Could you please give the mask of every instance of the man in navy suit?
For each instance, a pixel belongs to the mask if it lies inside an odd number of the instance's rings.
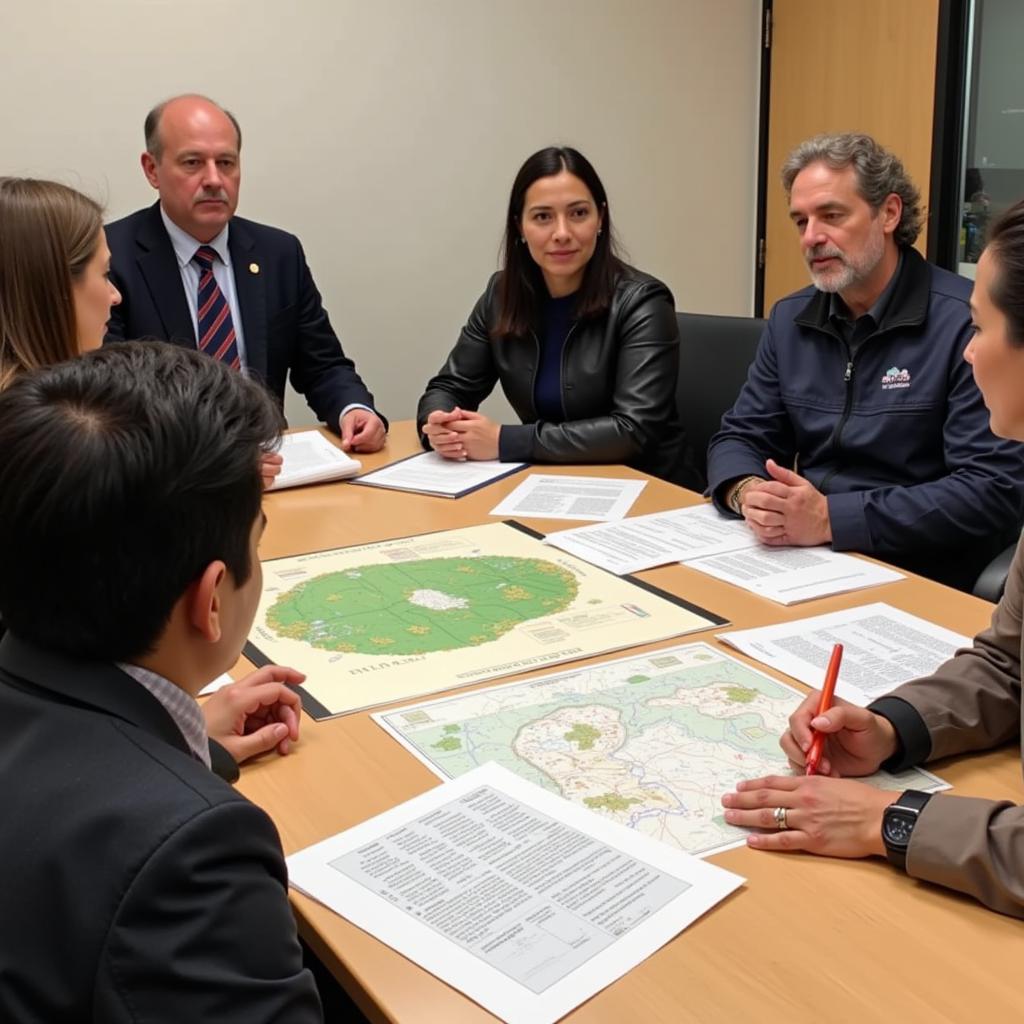
[[[287,376],[323,423],[340,435],[344,449],[370,453],[383,447],[387,426],[350,358],[346,357],[327,316],[298,239],[289,233],[234,216],[239,194],[241,133],[236,118],[207,98],[186,94],[163,102],[152,110],[145,121],[146,150],[140,160],[148,182],[159,192],[159,202],[107,226],[107,240],[112,252],[111,277],[123,297],[109,321],[107,340],[158,339],[205,350],[246,370],[282,403]],[[222,311],[212,332],[200,328],[211,308]],[[264,462],[265,479],[278,469],[276,455]],[[205,334],[217,333],[218,344],[210,349],[203,344]],[[204,268],[213,274],[204,281]]]

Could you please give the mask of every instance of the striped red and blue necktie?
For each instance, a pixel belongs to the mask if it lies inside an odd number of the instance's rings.
[[[197,321],[198,349],[236,369],[240,369],[240,360],[230,307],[214,276],[213,263],[217,256],[215,250],[208,246],[201,246],[195,253],[194,260],[200,271],[197,305]]]

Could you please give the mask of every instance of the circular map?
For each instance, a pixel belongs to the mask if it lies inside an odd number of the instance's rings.
[[[267,625],[281,635],[325,650],[376,655],[405,656],[477,646],[502,636],[522,622],[558,613],[568,607],[577,595],[578,585],[574,574],[544,559],[498,556],[423,559],[399,564],[372,564],[314,577],[280,596],[267,613]]]

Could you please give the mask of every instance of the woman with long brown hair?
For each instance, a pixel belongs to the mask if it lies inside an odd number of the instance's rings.
[[[73,189],[56,182],[26,178],[0,177],[0,390],[19,373],[67,360],[102,344],[111,306],[120,302],[120,294],[107,278],[110,257],[102,224],[102,209],[96,202]]]

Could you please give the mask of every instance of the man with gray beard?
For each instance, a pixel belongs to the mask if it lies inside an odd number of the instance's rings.
[[[928,264],[913,247],[923,219],[919,194],[898,158],[864,134],[820,135],[799,145],[783,165],[782,180],[813,285],[779,301],[773,308],[744,387],[708,448],[709,491],[721,511],[743,517],[762,543],[773,546],[830,544],[834,549],[866,553],[966,590],[991,558],[1017,538],[1024,513],[1024,446],[998,439],[990,432],[988,415],[963,354],[971,335],[970,281]]]

